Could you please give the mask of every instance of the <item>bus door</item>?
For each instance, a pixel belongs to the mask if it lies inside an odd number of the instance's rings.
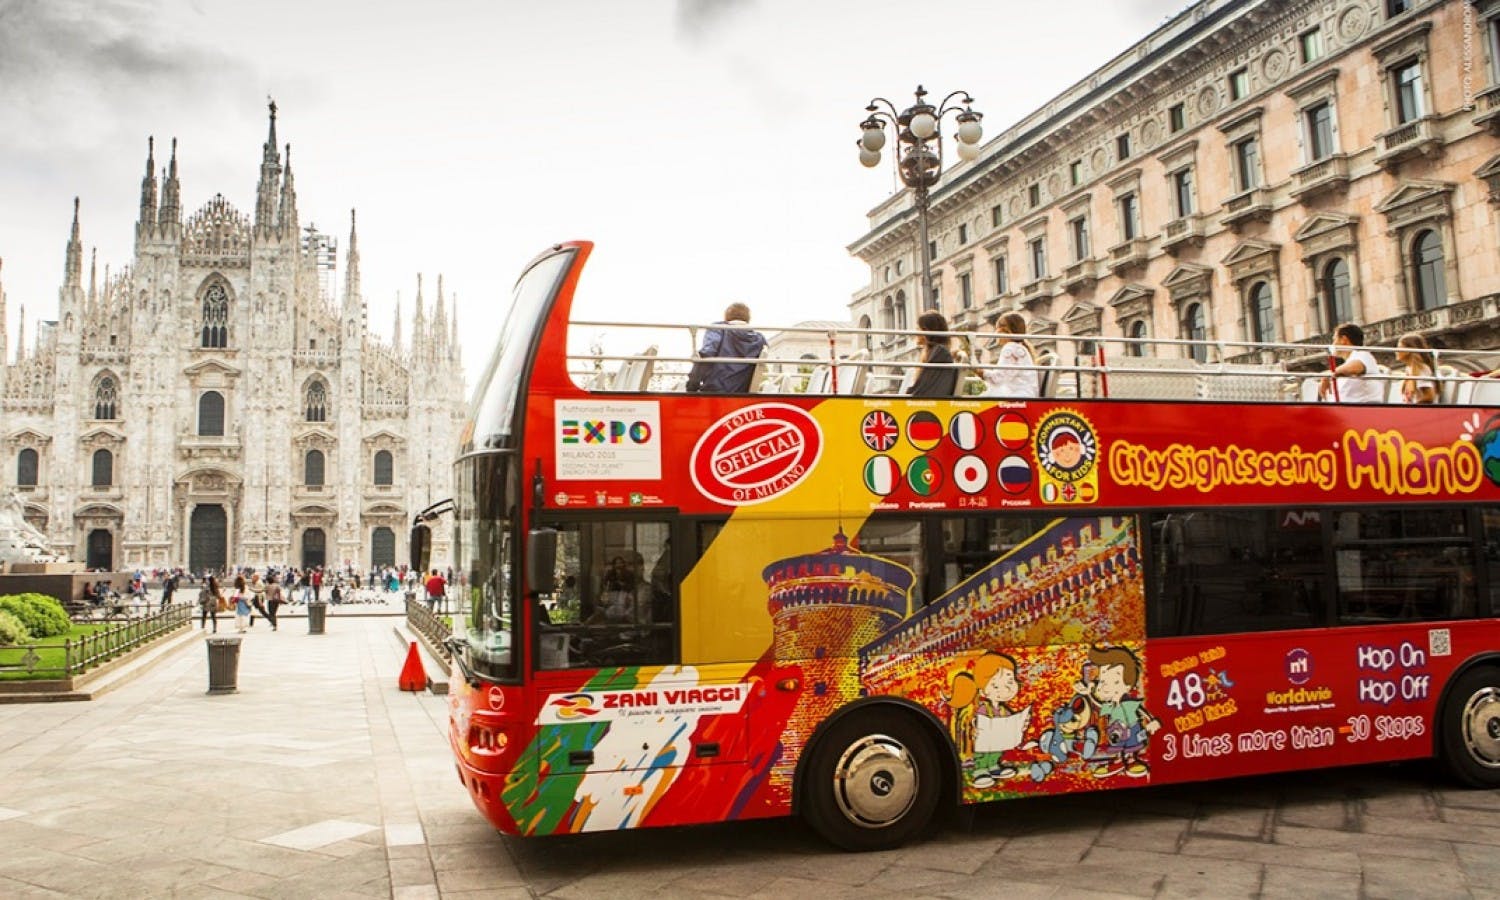
[[[685,561],[673,550],[686,542],[673,539],[676,516],[657,513],[624,514],[614,510],[538,521],[539,526],[557,530],[555,593],[533,598],[536,705],[544,737],[537,742],[538,770],[545,776],[645,770],[744,762],[746,729],[740,713],[749,692],[736,675],[716,673],[717,666],[687,667],[680,666],[680,590]]]

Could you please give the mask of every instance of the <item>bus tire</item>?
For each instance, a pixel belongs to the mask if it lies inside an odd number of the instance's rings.
[[[922,831],[931,821],[939,801],[941,765],[929,734],[912,716],[891,710],[868,710],[844,716],[819,735],[806,760],[807,769],[800,783],[802,813],[813,829],[832,844],[849,851],[883,850],[900,846]]]
[[[1441,754],[1445,766],[1456,779],[1469,786],[1480,788],[1500,787],[1500,667],[1482,666],[1464,673],[1452,686],[1442,712],[1441,727]]]

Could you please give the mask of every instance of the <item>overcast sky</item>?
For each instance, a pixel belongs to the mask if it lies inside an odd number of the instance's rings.
[[[580,238],[598,242],[575,312],[586,317],[710,321],[735,298],[749,303],[759,324],[786,325],[809,318],[842,319],[868,273],[844,248],[865,233],[867,212],[895,189],[890,164],[866,171],[856,159],[857,125],[875,94],[907,105],[918,82],[939,96],[959,88],[973,94],[989,139],[1183,9],[1187,0],[1074,0],[1065,4],[891,0],[459,0],[328,2],[290,0],[0,0],[0,245],[12,354],[22,304],[30,343],[38,319],[54,318],[74,195],[81,197],[84,254],[97,247],[100,269],[129,264],[148,134],[156,137],[159,166],[176,137],[185,218],[219,193],[252,216],[268,94],[278,102],[278,138],[291,145],[301,221],[331,232],[346,246],[349,209],[358,208],[362,279],[372,330],[388,338],[398,291],[409,324],[418,272],[425,274],[429,315],[438,272],[458,305],[466,368],[471,380],[486,358],[520,266],[552,242]]]

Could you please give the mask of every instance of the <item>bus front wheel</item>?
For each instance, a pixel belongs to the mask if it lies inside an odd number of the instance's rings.
[[[929,735],[913,718],[891,710],[852,713],[832,724],[811,749],[802,783],[802,812],[815,831],[834,844],[848,851],[885,850],[901,845],[920,832],[931,820],[939,800],[939,761]]]
[[[1500,786],[1500,668],[1482,667],[1466,672],[1452,687],[1442,718],[1442,757],[1449,771],[1460,781],[1473,787],[1490,788]]]

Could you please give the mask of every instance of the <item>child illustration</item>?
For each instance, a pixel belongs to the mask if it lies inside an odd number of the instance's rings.
[[[1101,778],[1123,773],[1130,777],[1144,777],[1149,774],[1149,766],[1142,757],[1150,736],[1159,730],[1160,722],[1146,710],[1139,694],[1141,665],[1134,653],[1124,646],[1091,647],[1078,689],[1093,699],[1098,718],[1099,738],[1098,753],[1101,760],[1092,773]]]
[[[1010,704],[1018,695],[1020,688],[1015,660],[1008,655],[987,651],[975,660],[971,670],[958,672],[953,677],[947,702],[950,710],[950,726],[961,757],[972,767],[972,780],[975,787],[983,788],[991,786],[998,780],[1013,778],[1019,773],[1016,767],[1003,761],[1006,753],[1022,746],[1031,711],[1030,705],[1016,712]]]
[[[1070,759],[1091,760],[1098,750],[1099,734],[1095,702],[1088,695],[1081,693],[1072,697],[1069,702],[1052,712],[1053,726],[1042,733],[1037,745],[1050,758],[1030,764],[1031,779],[1040,782],[1052,773],[1056,766]]]

